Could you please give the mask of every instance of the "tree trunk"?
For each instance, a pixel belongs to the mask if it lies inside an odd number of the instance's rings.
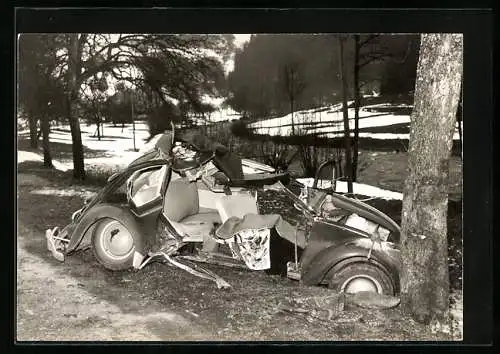
[[[136,147],[136,143],[135,128],[135,121],[134,104],[133,98],[132,96],[131,105],[131,114],[133,133],[133,147],[134,151],[138,151]]]
[[[47,116],[43,116],[41,120],[42,138],[44,139],[42,140],[44,159],[44,166],[52,168],[53,167],[52,160],[50,152],[49,138],[50,130],[49,120]]]
[[[68,97],[67,102],[68,107],[67,112],[70,128],[72,139],[73,170],[73,175],[75,179],[81,180],[85,180],[84,158],[83,151],[83,146],[81,138],[80,124],[74,108],[74,103],[70,97]]]
[[[462,122],[460,119],[458,122],[458,129],[460,145],[460,151],[461,149],[460,156],[462,160],[463,158],[463,146],[462,129]]]
[[[101,139],[101,131],[100,127],[101,125],[98,119],[98,117],[96,122],[97,129],[96,129],[98,141],[102,140]]]
[[[460,98],[459,103],[457,109],[456,120],[458,124],[458,129],[460,145],[460,156],[462,160],[463,158],[463,146],[462,129],[463,113],[463,109],[462,86],[460,88]]]
[[[354,112],[354,120],[355,124],[354,128],[353,147],[352,177],[352,181],[356,182],[357,178],[358,159],[359,151],[359,112],[361,101],[360,97],[359,76],[360,67],[359,64],[360,40],[360,35],[354,35],[354,44],[355,48],[354,61]]]
[[[29,113],[28,121],[30,133],[30,147],[34,149],[38,149],[38,138],[37,123],[37,119],[33,117],[31,113]]]
[[[352,174],[351,144],[350,137],[350,132],[348,112],[347,89],[347,83],[345,79],[345,74],[343,52],[343,39],[339,37],[339,49],[340,76],[342,87],[342,108],[344,128],[344,136],[345,162],[345,169],[348,186],[348,193],[353,193]]]
[[[74,178],[81,180],[85,179],[83,148],[81,137],[80,123],[77,115],[75,111],[75,105],[78,95],[77,79],[80,71],[80,53],[78,39],[78,34],[69,34],[70,38],[69,49],[69,60],[68,64],[69,74],[69,91],[67,97],[67,112],[72,138],[73,166],[74,166],[73,173]]]
[[[405,182],[402,215],[401,254],[402,260],[401,283],[401,298],[403,307],[419,322],[427,323],[432,320],[442,323],[446,318],[449,307],[449,289],[447,227],[449,161],[452,149],[454,127],[462,72],[462,34],[423,34],[417,71],[414,105],[411,121],[408,164],[409,173]]]

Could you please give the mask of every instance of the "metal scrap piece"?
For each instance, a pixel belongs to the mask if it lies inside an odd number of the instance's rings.
[[[145,262],[146,264],[150,260],[155,257],[160,256],[164,258],[171,264],[175,266],[188,272],[189,273],[201,278],[214,281],[219,289],[226,289],[231,288],[231,285],[222,278],[209,270],[196,265],[195,264],[193,268],[171,257],[165,252],[150,253],[150,258]]]
[[[45,233],[47,249],[50,251],[54,258],[61,262],[63,262],[65,258],[64,253],[63,254],[65,248],[64,243],[70,242],[64,237],[60,237],[60,235],[66,236],[67,232],[66,233],[60,232],[58,226],[53,229],[48,229]]]

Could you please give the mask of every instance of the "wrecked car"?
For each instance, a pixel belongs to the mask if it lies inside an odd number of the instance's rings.
[[[400,228],[395,222],[382,212],[360,201],[335,192],[335,187],[326,190],[317,188],[319,172],[312,188],[297,182],[287,173],[277,173],[271,167],[249,159],[242,159],[220,144],[212,142],[200,135],[178,134],[172,129],[161,136],[154,148],[135,160],[124,170],[111,176],[106,186],[72,215],[72,222],[62,229],[56,227],[46,231],[47,247],[60,262],[77,251],[91,247],[98,262],[109,270],[141,269],[152,261],[163,260],[192,274],[215,282],[219,288],[231,287],[226,281],[200,264],[211,263],[284,275],[308,285],[325,285],[341,292],[371,291],[391,295],[399,292],[400,255],[398,247]],[[301,222],[293,225],[278,214],[263,214],[259,212],[258,192],[271,189],[288,200],[303,217]],[[328,167],[328,160],[320,168]]]

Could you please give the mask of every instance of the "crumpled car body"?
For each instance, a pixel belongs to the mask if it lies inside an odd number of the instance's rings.
[[[288,173],[276,173],[273,168],[255,161],[240,158],[221,145],[196,136],[173,137],[173,133],[161,137],[153,150],[147,152],[123,170],[110,177],[106,186],[72,215],[72,222],[61,230],[54,228],[46,232],[47,246],[54,256],[61,261],[73,253],[90,246],[99,262],[105,267],[112,270],[131,268],[141,269],[153,260],[159,257],[197,276],[215,281],[219,287],[229,287],[227,283],[215,274],[195,264],[213,263],[284,275],[308,285],[326,285],[345,292],[370,291],[393,294],[399,292],[399,275],[400,263],[398,246],[400,229],[396,223],[380,211],[354,199],[329,191],[307,188],[291,178]],[[288,200],[304,216],[303,221],[294,225],[279,214],[263,214],[259,213],[258,192],[265,189],[272,189]]]

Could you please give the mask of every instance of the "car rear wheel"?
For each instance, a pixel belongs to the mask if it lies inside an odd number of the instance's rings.
[[[123,223],[116,219],[112,218],[104,218],[96,225],[92,239],[92,245],[96,259],[106,268],[112,270],[121,270],[130,268],[132,264],[135,247],[134,238],[131,230],[128,229]]]
[[[391,280],[387,274],[380,268],[374,265],[366,263],[354,263],[346,266],[333,274],[328,283],[328,287],[339,292],[354,293],[364,291],[373,292],[386,295],[394,295],[394,288]]]

